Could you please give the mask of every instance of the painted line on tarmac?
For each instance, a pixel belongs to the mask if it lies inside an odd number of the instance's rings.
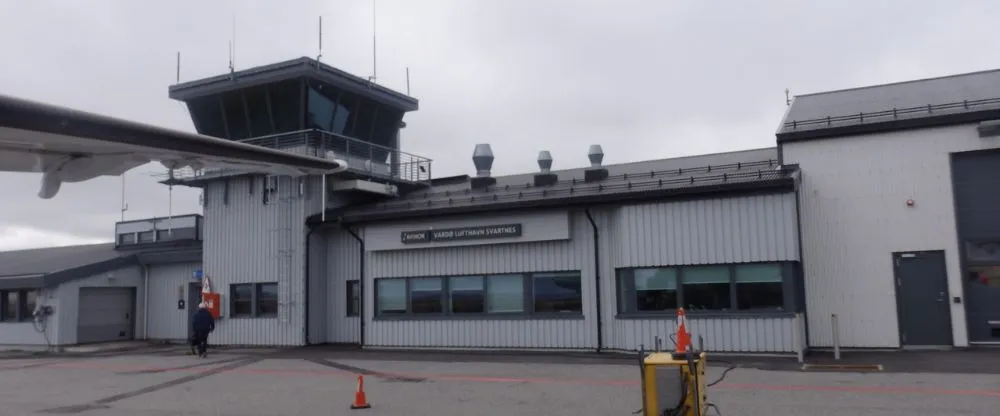
[[[235,370],[243,366],[249,365],[261,360],[257,358],[249,358],[218,367],[194,369],[174,370],[172,372],[178,372],[186,370],[190,371],[195,370],[193,374],[176,379],[131,391],[102,398],[89,403],[45,409],[40,412],[46,413],[69,414],[88,412],[86,411],[109,408],[112,403],[187,383],[222,373]]]
[[[963,396],[1000,397],[1000,390],[962,389],[949,389],[897,386],[842,386],[721,383],[710,389],[729,391],[775,391],[828,392],[890,395],[895,394],[913,394],[939,396]],[[437,374],[378,372],[378,375],[402,378],[424,379],[428,381],[443,381],[497,383],[521,383],[559,385],[595,385],[632,387],[640,385],[639,380],[564,379],[520,377],[484,376],[452,374]],[[272,369],[257,369],[240,367],[232,369],[226,372],[237,374],[249,374],[280,376],[301,376],[305,375],[326,376],[340,376],[355,377],[358,372],[335,368],[282,370]],[[193,371],[202,372],[204,369],[172,369],[168,367],[134,366],[80,362],[74,363],[54,363],[49,367],[58,368],[71,368],[115,371],[180,372]]]

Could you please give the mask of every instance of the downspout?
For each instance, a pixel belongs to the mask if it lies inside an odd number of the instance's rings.
[[[599,237],[599,230],[592,216],[589,207],[585,211],[586,216],[592,227],[593,233],[594,265],[595,294],[596,320],[597,338],[598,340],[596,352],[598,353],[602,352],[603,346],[603,310],[602,306],[600,270]]]
[[[149,268],[147,264],[141,264],[143,271],[144,286],[143,303],[143,332],[144,338],[147,342],[149,339],[149,300],[148,296],[149,292]]]
[[[360,246],[359,255],[359,327],[360,332],[359,337],[359,345],[362,349],[365,344],[365,242],[356,232],[344,224],[340,223],[341,227],[349,233],[358,241]]]

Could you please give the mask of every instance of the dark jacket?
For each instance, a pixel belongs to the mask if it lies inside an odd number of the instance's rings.
[[[192,317],[192,330],[196,332],[202,332],[206,333],[214,331],[215,327],[214,317],[212,315],[206,308],[199,308]]]

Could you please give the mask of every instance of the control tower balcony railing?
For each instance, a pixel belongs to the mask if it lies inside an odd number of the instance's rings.
[[[240,142],[299,154],[348,161],[348,172],[373,178],[413,184],[429,184],[431,179],[431,159],[349,137],[326,131],[310,129],[240,140]],[[173,181],[180,182],[197,181],[220,177],[251,173],[226,169],[202,169],[182,168],[173,171]]]

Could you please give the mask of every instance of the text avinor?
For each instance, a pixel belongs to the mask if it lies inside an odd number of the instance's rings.
[[[407,231],[401,232],[401,241],[404,243],[415,243],[453,241],[496,238],[519,237],[522,233],[522,229],[521,224],[505,224],[501,225],[478,226],[431,230]]]

